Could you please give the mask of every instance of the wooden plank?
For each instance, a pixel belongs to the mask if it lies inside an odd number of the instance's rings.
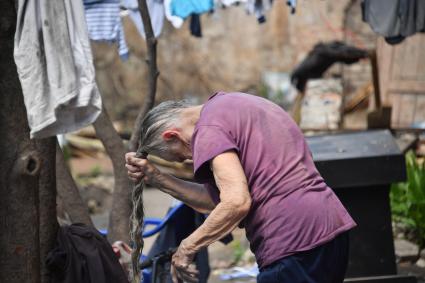
[[[415,112],[414,119],[414,123],[418,123],[423,122],[425,121],[425,94],[423,95],[417,95],[416,107]]]
[[[417,95],[411,94],[400,94],[399,109],[398,127],[410,127],[412,124],[414,120],[415,111],[416,107],[416,103]]]
[[[425,88],[425,52],[422,52],[425,44],[425,35],[419,34],[408,38],[400,44],[393,46],[387,44],[384,39],[380,38],[377,45],[380,74],[381,97],[384,105],[393,105],[392,124],[395,128],[408,128],[415,122],[423,121],[425,114],[425,106],[424,102]]]
[[[382,37],[379,37],[377,41],[377,50],[379,69],[380,85],[381,95],[381,99],[383,104],[388,104],[390,99],[388,89],[392,71],[392,60],[394,51],[392,47],[386,43]]]
[[[419,54],[417,62],[417,69],[416,71],[420,74],[422,74],[422,80],[425,80],[425,52],[419,52]],[[425,35],[421,35],[421,42],[419,46],[425,46]]]
[[[394,80],[389,82],[389,84],[388,88],[389,92],[404,92],[421,94],[425,94],[425,77],[423,81],[416,80],[418,81],[408,80]]]
[[[391,123],[393,128],[397,128],[399,124],[400,108],[400,95],[396,95],[392,94],[389,96],[389,100],[392,106],[392,114]]]
[[[390,81],[396,80],[400,80],[402,76],[402,71],[403,57],[405,56],[404,51],[405,53],[404,43],[401,43],[396,45],[388,47],[393,50],[393,55],[391,59],[392,63],[392,68],[390,71]]]
[[[401,56],[395,60],[400,67],[400,73],[396,79],[401,80],[416,80],[414,81],[420,80],[420,74],[418,74],[417,69],[419,55],[423,49],[419,47],[420,41],[420,37],[413,36],[406,39],[400,47],[400,51]]]

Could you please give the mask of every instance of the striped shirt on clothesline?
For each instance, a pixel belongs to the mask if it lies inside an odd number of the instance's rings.
[[[124,31],[120,16],[120,0],[105,0],[101,1],[91,0],[84,0],[85,13],[88,30],[90,39],[96,41],[117,42],[119,55],[124,59],[128,57],[129,51],[125,39]]]

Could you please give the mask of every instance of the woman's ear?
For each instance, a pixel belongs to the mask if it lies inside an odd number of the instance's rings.
[[[177,137],[178,136],[178,132],[175,130],[167,130],[162,133],[162,138],[166,141],[170,141]]]

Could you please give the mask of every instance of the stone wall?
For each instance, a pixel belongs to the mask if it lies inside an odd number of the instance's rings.
[[[158,40],[158,64],[160,72],[158,91],[158,100],[194,97],[201,101],[217,90],[256,92],[259,86],[262,72],[269,71],[290,72],[304,57],[313,46],[320,41],[344,40],[362,47],[365,42],[369,44],[370,29],[361,21],[359,1],[355,0],[334,1],[330,0],[300,0],[296,15],[290,15],[284,0],[275,0],[272,8],[267,15],[267,23],[259,25],[255,17],[247,14],[243,6],[218,9],[213,15],[201,15],[203,38],[191,37],[187,21],[181,29],[176,30],[167,21]],[[140,36],[129,18],[123,17],[127,41],[131,52],[129,60],[125,62],[120,61],[113,47],[97,44],[94,47],[98,80],[108,108],[115,119],[133,118],[146,92],[146,75],[147,69],[144,60],[146,52],[145,42]],[[328,72],[336,75],[347,74],[348,84],[352,83],[355,89],[360,83],[350,81],[366,73],[363,68],[354,66],[342,71],[342,66],[335,66]],[[347,34],[347,26],[353,26],[351,33],[360,33],[359,37],[362,41],[354,41]],[[347,15],[347,9],[351,9]]]

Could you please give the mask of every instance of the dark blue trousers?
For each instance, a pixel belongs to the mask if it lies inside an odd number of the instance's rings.
[[[331,241],[311,250],[300,252],[284,258],[261,269],[257,279],[257,283],[341,283],[343,282],[348,262],[348,254],[349,246],[348,231],[339,235]]]

